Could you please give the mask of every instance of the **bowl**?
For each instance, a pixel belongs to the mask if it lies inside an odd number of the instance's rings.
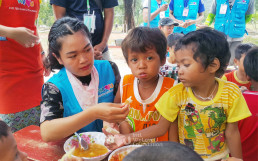
[[[104,145],[106,136],[104,133],[98,132],[83,132],[78,134],[86,141],[90,143],[95,143],[99,144]],[[74,135],[69,138],[69,140],[68,138],[64,144],[64,150],[67,154],[73,147],[77,147],[79,146],[78,139],[75,135]],[[105,158],[110,152],[112,151],[108,149],[108,152],[102,155],[95,157],[82,157],[84,161],[99,161]],[[78,156],[71,155],[76,158]]]
[[[108,161],[122,161],[125,156],[134,150],[142,146],[143,145],[127,145],[129,146],[124,146],[117,149],[110,154],[108,158]]]

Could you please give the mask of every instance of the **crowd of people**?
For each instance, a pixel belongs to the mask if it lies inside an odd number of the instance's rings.
[[[171,0],[168,4],[162,0],[151,0],[150,17],[148,0],[143,1],[143,14],[144,26],[131,29],[120,46],[124,57],[132,73],[121,78],[118,67],[112,60],[107,43],[113,26],[114,12],[114,7],[118,5],[117,0],[110,1],[100,0],[71,1],[63,0],[50,0],[56,20],[50,30],[48,37],[48,51],[46,55],[41,45],[36,26],[40,4],[40,0],[29,1],[4,0],[0,2],[0,118],[0,155],[8,160],[26,160],[26,155],[18,150],[12,133],[31,125],[40,125],[41,136],[44,141],[56,141],[69,137],[76,131],[81,132],[94,131],[103,132],[109,137],[115,138],[113,143],[108,142],[104,143],[108,148],[113,150],[127,144],[145,144],[163,142],[163,153],[168,152],[168,148],[178,148],[183,150],[172,153],[167,157],[180,158],[175,156],[187,152],[200,160],[256,161],[258,149],[257,141],[258,127],[257,115],[258,77],[258,45],[241,43],[246,32],[245,24],[249,22],[254,12],[254,0],[214,0],[210,13],[203,25],[205,7],[202,0]],[[152,145],[126,158],[134,161],[133,157],[143,158],[147,157]],[[103,129],[103,121],[107,122],[119,131],[119,134],[112,134]],[[45,83],[42,78],[55,70],[59,70]],[[238,67],[235,71],[227,72],[227,66],[234,64]],[[129,105],[124,103],[130,96],[132,101]],[[207,27],[215,20],[214,29]],[[168,144],[175,141],[181,144]],[[7,148],[7,144],[16,148]]]

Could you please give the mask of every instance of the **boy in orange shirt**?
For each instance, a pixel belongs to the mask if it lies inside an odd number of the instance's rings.
[[[222,78],[224,80],[230,81],[238,85],[242,91],[247,90],[245,89],[250,89],[251,84],[252,83],[248,81],[246,75],[244,68],[243,62],[247,52],[250,49],[255,45],[247,43],[246,44],[242,44],[238,45],[235,51],[235,57],[234,62],[238,69],[224,75]]]
[[[132,101],[130,105],[130,111],[128,115],[128,119],[120,124],[120,132],[124,134],[133,132],[138,131],[158,123],[161,117],[161,116],[154,106],[159,99],[168,89],[172,87],[174,83],[174,79],[165,77],[159,75],[159,71],[160,67],[164,65],[166,61],[167,41],[165,37],[159,29],[142,27],[139,27],[132,30],[125,38],[122,43],[122,51],[127,63],[131,70],[132,74],[124,76],[125,77],[121,80],[119,89],[115,98],[115,102],[124,102],[127,98],[131,97]],[[143,141],[144,143],[148,142],[161,141],[168,141],[168,132],[162,136],[152,140],[147,140]],[[173,131],[170,140],[177,141],[177,131]],[[178,126],[175,124],[171,124],[171,126]]]

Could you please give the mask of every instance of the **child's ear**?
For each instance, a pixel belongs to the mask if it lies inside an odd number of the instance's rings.
[[[59,63],[59,64],[63,65],[63,62],[60,57],[57,57],[55,53],[52,53],[52,55],[56,58]]]
[[[208,68],[209,68],[209,72],[212,73],[216,73],[216,72],[220,67],[220,62],[218,58],[215,58],[211,64],[210,64]]]

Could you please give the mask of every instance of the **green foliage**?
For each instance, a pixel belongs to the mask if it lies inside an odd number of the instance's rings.
[[[39,18],[38,23],[39,27],[41,25],[45,25],[49,27],[52,26],[53,22],[54,24],[54,17],[52,9],[52,7],[49,3],[49,1],[42,1],[41,6],[40,4]]]

